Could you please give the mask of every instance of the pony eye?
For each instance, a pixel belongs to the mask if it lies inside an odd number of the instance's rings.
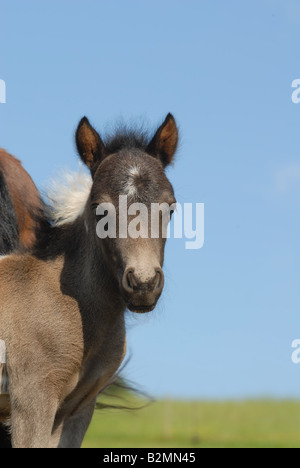
[[[98,203],[93,203],[91,206],[91,208],[94,212],[96,210],[99,205]]]

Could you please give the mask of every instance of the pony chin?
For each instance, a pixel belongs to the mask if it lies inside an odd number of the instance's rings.
[[[156,301],[153,305],[140,306],[129,303],[127,304],[127,308],[132,312],[140,314],[148,313],[153,311],[155,308],[157,303]]]

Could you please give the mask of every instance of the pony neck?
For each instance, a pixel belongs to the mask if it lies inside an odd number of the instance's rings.
[[[87,229],[87,225],[84,215],[77,219],[70,230],[69,247],[64,254],[64,264],[61,277],[62,286],[64,287],[67,294],[72,295],[80,304],[87,304],[90,311],[99,314],[99,311],[108,309],[112,312],[121,312],[125,310],[125,305],[120,295],[118,283],[111,270],[104,260],[99,247],[99,241],[92,229]],[[73,239],[75,239],[73,249],[71,244]]]

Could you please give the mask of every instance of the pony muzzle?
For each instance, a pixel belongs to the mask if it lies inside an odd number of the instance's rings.
[[[157,268],[153,271],[153,275],[148,279],[146,280],[141,278],[134,268],[127,268],[123,275],[121,284],[122,294],[129,310],[139,313],[144,313],[152,311],[155,307],[159,298],[160,298],[164,285],[164,275],[161,268]]]

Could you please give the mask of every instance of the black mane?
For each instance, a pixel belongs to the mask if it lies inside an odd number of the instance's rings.
[[[145,151],[149,143],[149,133],[143,127],[137,128],[130,127],[122,123],[115,129],[112,133],[105,136],[104,141],[105,146],[109,153],[115,153],[123,149],[131,149],[135,148],[140,149]]]

